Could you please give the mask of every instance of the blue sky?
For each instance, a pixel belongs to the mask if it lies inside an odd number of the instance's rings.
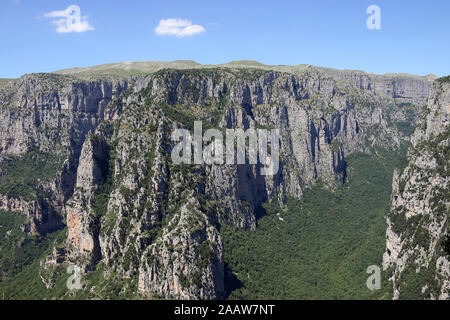
[[[344,69],[355,69],[378,73],[401,72],[423,75],[431,73],[441,76],[450,74],[450,0],[421,1],[389,0],[323,0],[267,1],[233,0],[181,1],[167,0],[163,1],[61,0],[0,0],[0,77],[18,77],[26,73],[37,72],[49,72],[64,68],[89,66],[106,63],[141,60],[164,60],[191,59],[203,64],[215,64],[244,59],[255,60],[268,64],[307,64]],[[44,16],[51,12],[64,10],[71,5],[80,6],[82,19],[85,23],[86,31],[57,33],[57,26],[53,21],[64,18]],[[154,31],[161,19],[176,19],[191,20],[193,27],[181,37],[170,35],[159,35]],[[381,8],[381,30],[370,30],[366,27],[367,7],[374,4]]]

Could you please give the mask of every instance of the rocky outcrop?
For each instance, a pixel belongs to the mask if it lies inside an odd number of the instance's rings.
[[[27,219],[26,222],[20,226],[23,232],[28,233],[33,235],[42,234],[62,228],[63,224],[62,222],[63,218],[60,213],[56,208],[61,208],[62,203],[54,183],[43,183],[37,186],[37,191],[42,195],[46,196],[38,199],[32,200],[6,195],[0,195],[0,210],[15,212],[26,215]]]
[[[186,203],[173,216],[164,230],[162,235],[150,246],[144,251],[139,270],[139,291],[144,292],[152,292],[164,297],[172,297],[182,299],[216,299],[224,296],[224,271],[222,242],[218,231],[208,220],[207,216],[201,211],[199,203],[195,198],[191,198],[192,194],[188,194]]]
[[[98,218],[92,203],[96,189],[100,185],[104,183],[107,177],[109,151],[104,138],[97,135],[88,135],[83,145],[80,157],[74,194],[65,207],[67,228],[68,230],[67,241],[72,257],[88,257],[88,263],[96,262],[100,256],[100,249],[98,241]]]
[[[450,141],[449,133],[450,117],[450,83],[441,80],[435,82],[424,116],[411,139],[412,143],[408,156],[408,164],[401,174],[397,169],[394,175],[390,213],[387,214],[388,229],[386,234],[387,250],[383,257],[383,266],[390,276],[393,285],[394,299],[417,299],[421,298],[430,299],[449,299],[450,289],[449,277],[450,273],[449,265],[450,253],[445,250],[446,236],[450,233],[449,220],[449,172],[450,166],[448,153]]]

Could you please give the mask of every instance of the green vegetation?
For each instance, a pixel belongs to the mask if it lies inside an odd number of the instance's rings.
[[[105,275],[103,263],[98,264],[95,270],[88,273],[82,277],[82,283],[83,289],[71,293],[67,288],[66,282],[70,275],[66,271],[67,265],[64,263],[47,271],[53,280],[53,286],[47,289],[41,279],[41,274],[44,272],[40,264],[51,252],[55,245],[64,245],[66,237],[66,230],[62,230],[42,236],[30,236],[23,233],[18,226],[25,221],[24,216],[13,212],[0,211],[0,237],[2,241],[0,245],[0,297],[6,299],[84,299],[98,298],[103,299],[136,299],[137,285],[137,277],[123,278],[112,273]]]
[[[193,134],[194,126],[194,121],[202,121],[203,132],[209,129],[217,128],[219,122],[222,116],[224,110],[219,102],[216,106],[212,106],[207,108],[203,107],[190,106],[182,105],[175,105],[167,104],[161,107],[166,116],[172,120],[177,122],[187,129]]]
[[[25,222],[25,217],[17,213],[4,211],[0,211],[0,237],[2,240],[0,243],[0,297],[7,299],[50,299],[54,297],[61,297],[67,290],[65,283],[69,275],[65,275],[65,269],[62,267],[55,271],[59,275],[54,287],[50,290],[46,289],[39,275],[40,261],[46,257],[51,251],[55,243],[63,243],[66,237],[65,230],[60,230],[56,232],[50,233],[45,236],[34,236],[26,235],[20,230],[19,226]]]
[[[137,290],[137,285],[138,279],[136,275],[129,278],[120,277],[116,274],[109,272],[105,273],[105,265],[101,262],[97,265],[95,270],[88,273],[82,278],[82,282],[83,290],[79,290],[75,291],[71,299],[81,300],[92,299],[105,299],[107,300],[112,299],[116,300],[135,299],[141,298],[136,294]]]
[[[400,132],[407,136],[411,136],[415,129],[415,121],[417,114],[416,114],[419,109],[419,107],[413,104],[409,103],[401,103],[394,107],[390,108],[388,111],[392,113],[397,112],[403,112],[405,116],[405,121],[400,121],[394,122],[394,124]],[[393,115],[389,114],[389,118]]]
[[[35,197],[36,187],[39,181],[49,180],[55,177],[57,173],[62,167],[62,160],[61,156],[42,152],[34,150],[32,150],[21,156],[6,156],[0,164],[0,194],[16,197],[21,197],[27,200],[33,199]]]
[[[437,82],[442,83],[450,83],[450,75],[448,76],[447,76],[436,79]]]
[[[234,74],[237,78],[248,80],[256,80],[261,77],[271,72],[270,70],[264,70],[253,68],[241,68],[237,69],[231,69],[230,72]]]
[[[450,139],[450,128],[447,126],[447,130],[439,135],[432,141],[429,144],[428,148],[430,148],[433,154],[437,161],[438,165],[437,171],[443,176],[450,176],[450,165],[449,161],[450,157],[450,148],[443,142]]]
[[[417,265],[410,258],[408,261],[405,268],[401,274],[398,284],[401,288],[400,292],[399,299],[404,300],[417,300],[430,299],[431,297],[430,292],[440,292],[439,283],[436,279],[436,258],[433,258],[429,263],[428,268],[424,266],[421,267],[419,272],[416,272]],[[426,284],[424,292],[421,291],[425,284]]]
[[[337,138],[336,138],[332,140],[331,144],[331,148],[334,152],[338,152],[341,146],[341,143],[339,139]]]
[[[423,141],[416,147],[416,151],[420,152],[425,151],[429,151],[433,153],[433,157],[437,160],[438,167],[436,168],[437,172],[443,176],[450,176],[450,165],[449,161],[450,157],[450,149],[447,145],[447,142],[450,138],[450,126],[447,126],[445,131],[436,136],[430,141]]]
[[[379,106],[379,102],[372,96],[363,91],[359,90],[353,89],[350,94],[348,100],[349,98],[349,103],[356,108],[372,110]]]
[[[165,115],[172,120],[177,122],[183,125],[183,127],[193,132],[194,128],[194,121],[201,121],[195,115],[193,111],[189,107],[181,105],[172,105],[166,104],[163,108]]]
[[[396,122],[395,124],[398,130],[406,136],[411,136],[414,131],[415,127],[413,122],[403,121],[399,121],[401,122]]]
[[[348,157],[348,180],[342,188],[334,192],[327,190],[320,184],[306,191],[302,202],[290,198],[285,207],[280,208],[276,203],[267,203],[263,205],[265,213],[258,222],[259,226],[256,231],[244,231],[223,225],[221,231],[224,238],[225,262],[236,278],[228,280],[234,289],[228,297],[232,299],[374,299],[385,298],[390,286],[385,280],[382,284],[382,290],[371,292],[366,287],[367,274],[366,270],[369,265],[380,265],[385,248],[385,234],[386,226],[384,215],[390,199],[393,168],[402,164],[397,153],[378,150],[372,155],[354,154]]]

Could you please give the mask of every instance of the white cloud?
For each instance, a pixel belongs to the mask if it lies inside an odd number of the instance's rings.
[[[94,30],[94,28],[90,25],[85,16],[82,17],[80,7],[76,5],[70,5],[67,9],[58,11],[53,11],[45,14],[44,16],[50,18],[63,18],[52,21],[57,27],[55,32],[61,33],[78,32],[82,32],[90,30]]]
[[[179,18],[171,18],[169,19],[164,19],[160,20],[159,24],[155,29],[156,34],[162,36],[166,35],[170,35],[178,37],[192,36],[193,35],[202,33],[206,31],[204,27],[200,25],[193,25],[191,21]]]

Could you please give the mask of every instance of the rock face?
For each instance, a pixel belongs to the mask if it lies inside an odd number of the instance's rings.
[[[383,268],[388,271],[393,285],[394,299],[404,298],[449,299],[450,291],[450,255],[447,236],[450,232],[449,217],[449,175],[450,163],[449,150],[450,138],[449,134],[450,92],[450,83],[441,80],[435,82],[423,117],[414,133],[408,156],[408,164],[402,173],[395,172],[394,177],[390,211],[387,216],[388,229],[386,234],[387,242],[387,249],[383,259]]]
[[[75,189],[73,196],[67,203],[65,207],[68,231],[67,242],[71,250],[72,255],[78,257],[87,255],[94,263],[99,256],[99,247],[97,227],[98,221],[92,205],[95,188],[104,183],[107,175],[108,155],[108,148],[104,138],[89,134],[86,139],[83,145],[79,161]]]
[[[87,134],[95,129],[104,118],[104,109],[114,96],[118,95],[128,88],[129,79],[87,81],[70,77],[51,74],[33,74],[26,75],[4,87],[0,88],[0,162],[5,161],[12,155],[19,157],[33,150],[39,153],[48,153],[54,158],[59,157],[63,159],[54,178],[49,181],[39,181],[35,186],[35,192],[23,195],[3,195],[0,200],[0,207],[7,210],[24,212],[30,220],[24,228],[26,232],[43,234],[62,226],[62,217],[65,204],[72,194],[76,181],[76,174],[82,145]]]
[[[0,89],[1,113],[0,145],[3,154],[23,154],[32,147],[37,147],[43,151],[54,151],[55,146],[59,149],[68,148],[80,148],[85,134],[95,128],[104,116],[104,109],[114,96],[126,90],[128,86],[128,80],[110,80],[84,81],[79,79],[51,74],[35,74],[24,76],[20,79]]]
[[[62,155],[65,161],[56,177],[48,183],[55,185],[54,198],[35,196],[36,201],[45,200],[48,208],[60,213],[67,228],[66,260],[79,265],[87,272],[102,264],[106,274],[113,273],[123,278],[135,278],[140,295],[189,299],[218,299],[225,296],[223,250],[219,227],[224,224],[246,229],[256,229],[256,212],[263,201],[284,201],[289,197],[301,198],[305,189],[321,180],[330,188],[338,188],[346,178],[345,156],[356,151],[370,152],[373,147],[396,148],[410,139],[410,128],[414,126],[429,94],[431,80],[402,76],[373,76],[358,72],[343,72],[319,68],[308,68],[296,74],[268,70],[225,69],[164,70],[136,79],[84,80],[72,76],[50,75],[27,75],[0,91],[0,141],[3,155],[20,155],[35,147],[38,151]],[[170,138],[176,128],[192,129],[194,120],[202,120],[204,129],[280,129],[280,169],[276,175],[261,175],[261,164],[194,165],[174,164],[170,157],[175,143]],[[2,198],[2,207],[23,211],[22,201]]]

